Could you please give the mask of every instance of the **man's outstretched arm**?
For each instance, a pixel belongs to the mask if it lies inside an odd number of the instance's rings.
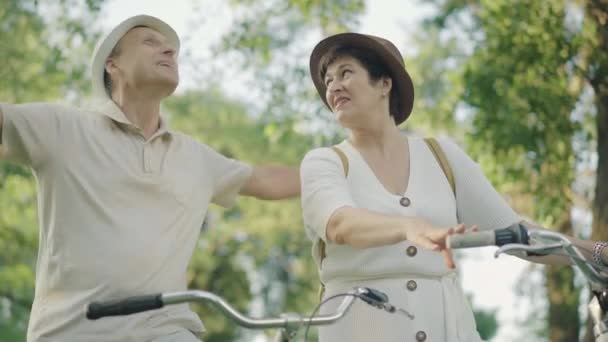
[[[299,196],[300,192],[300,180],[298,168],[281,166],[254,166],[252,174],[240,191],[241,195],[252,196],[260,199],[273,200],[284,199]]]

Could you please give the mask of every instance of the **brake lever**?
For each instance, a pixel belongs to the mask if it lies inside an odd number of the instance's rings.
[[[542,246],[538,246],[518,244],[506,244],[498,248],[498,250],[493,254],[496,259],[501,254],[511,252],[518,252],[522,251],[530,254],[539,256],[551,254],[554,249],[563,249],[563,245],[562,241],[557,243],[549,244]]]
[[[416,317],[406,310],[402,308],[397,307],[388,302],[388,296],[382,292],[371,288],[362,288],[359,292],[359,298],[361,299],[370,305],[379,309],[381,309],[390,313],[394,313],[397,312],[407,317],[412,320]]]

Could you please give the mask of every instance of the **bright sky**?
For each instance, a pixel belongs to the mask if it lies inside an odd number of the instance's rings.
[[[189,52],[196,58],[203,60],[210,58],[208,48],[230,26],[231,14],[224,0],[191,1],[187,0],[176,0],[168,2],[163,0],[110,0],[103,10],[99,25],[105,29],[110,28],[130,16],[141,14],[147,14],[159,17],[171,25],[182,38],[182,54]],[[491,341],[502,342],[512,342],[518,335],[514,322],[515,317],[524,318],[528,305],[525,301],[517,300],[513,290],[516,282],[528,264],[514,257],[502,256],[497,259],[492,258],[495,248],[485,248],[469,252],[460,265],[464,291],[474,293],[474,307],[492,308],[497,309],[501,328],[498,336]],[[382,36],[392,41],[406,54],[408,38],[414,31],[422,17],[432,12],[431,8],[417,4],[418,1],[390,0],[375,0],[367,2],[367,12],[363,19],[361,32]],[[178,90],[195,85],[202,80],[196,78],[197,72],[196,67],[182,64],[181,74],[182,81]],[[204,8],[205,18],[195,17],[192,3],[198,3],[200,9]],[[225,80],[235,92],[246,91],[233,81]],[[193,32],[186,32],[187,25],[194,24],[197,29]]]

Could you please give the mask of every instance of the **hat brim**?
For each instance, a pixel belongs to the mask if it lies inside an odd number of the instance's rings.
[[[151,28],[159,32],[165,36],[174,47],[177,55],[180,47],[180,41],[178,35],[172,27],[163,21],[155,17],[147,15],[138,15],[129,18],[120,23],[98,42],[92,56],[90,68],[93,92],[94,96],[110,98],[110,95],[106,91],[103,78],[106,60],[118,42],[128,31],[137,26],[143,26]]]
[[[390,53],[383,44],[369,36],[357,33],[341,33],[326,38],[322,40],[316,45],[311,54],[309,68],[315,86],[321,98],[327,107],[331,110],[326,98],[326,87],[324,81],[321,77],[320,71],[322,58],[335,46],[349,46],[366,48],[375,51],[381,59],[387,65],[393,81],[393,86],[397,88],[397,93],[400,97],[400,103],[399,112],[394,114],[396,124],[398,125],[405,121],[411,113],[413,108],[414,94],[414,90],[413,83],[403,64],[403,61],[399,61],[396,56]]]

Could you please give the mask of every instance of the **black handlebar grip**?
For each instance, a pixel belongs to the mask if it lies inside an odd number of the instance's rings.
[[[506,244],[516,243],[528,245],[529,241],[528,231],[520,224],[516,224],[518,225],[513,225],[508,228],[501,229],[495,230],[495,246],[502,246]]]
[[[162,308],[163,307],[163,303],[161,299],[161,294],[154,294],[156,295],[135,296],[124,299],[101,302],[93,302],[88,305],[86,313],[86,317],[91,320],[102,318],[102,317],[127,315],[140,312]]]

